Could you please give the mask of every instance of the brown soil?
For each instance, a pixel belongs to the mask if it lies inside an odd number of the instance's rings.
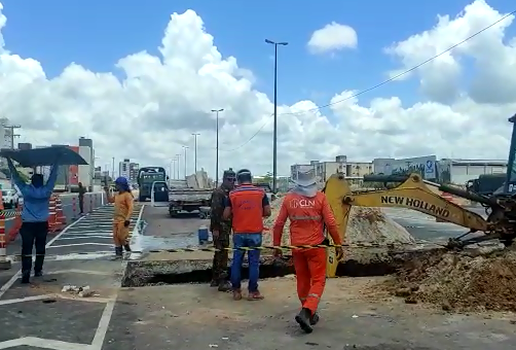
[[[420,302],[436,304],[446,311],[469,311],[473,310],[480,311],[488,310],[495,311],[516,311],[516,251],[506,250],[482,254],[478,253],[456,252],[441,251],[416,261],[412,261],[399,271],[395,278],[383,285],[395,296],[403,297],[407,303],[416,303]]]

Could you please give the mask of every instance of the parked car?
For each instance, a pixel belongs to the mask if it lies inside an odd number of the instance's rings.
[[[13,188],[14,189],[3,189],[2,192],[2,198],[5,210],[6,209],[10,209],[17,208],[20,202],[20,196],[17,190]]]

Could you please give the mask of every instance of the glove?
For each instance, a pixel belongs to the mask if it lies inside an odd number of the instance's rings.
[[[344,255],[343,247],[340,246],[335,248],[336,252],[336,257],[337,261],[341,261],[343,259]]]
[[[129,220],[125,220],[124,223],[124,227],[129,227],[130,223],[130,221]]]

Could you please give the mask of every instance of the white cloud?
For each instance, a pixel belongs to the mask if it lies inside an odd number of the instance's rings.
[[[79,135],[93,138],[100,165],[109,164],[113,155],[118,159],[130,157],[145,165],[168,165],[175,154],[180,153],[182,144],[190,145],[189,170],[193,168],[193,132],[199,132],[199,164],[213,174],[215,166],[215,121],[211,108],[225,108],[220,117],[220,149],[227,150],[242,144],[267,122],[262,131],[249,144],[232,152],[220,151],[220,169],[246,167],[257,173],[264,173],[271,169],[272,158],[271,101],[264,93],[254,90],[252,73],[238,66],[236,58],[223,56],[214,45],[212,36],[206,32],[201,18],[193,11],[173,14],[163,36],[159,57],[140,52],[121,58],[115,67],[126,76],[120,80],[110,73],[97,73],[72,63],[57,77],[48,80],[41,64],[34,59],[21,57],[8,51],[9,41],[0,53],[0,114],[23,126],[21,140],[37,144],[76,143]],[[291,106],[279,106],[279,173],[288,174],[290,164],[315,159],[331,159],[338,154],[347,154],[349,159],[369,159],[382,156],[410,156],[434,153],[439,156],[486,157],[507,158],[509,125],[506,119],[516,111],[516,53],[515,40],[504,36],[512,18],[413,73],[420,81],[421,90],[429,100],[406,106],[399,97],[377,98],[365,107],[354,98],[319,111],[312,101],[300,101]],[[418,63],[503,16],[482,1],[475,1],[457,18],[440,17],[434,28],[393,44],[388,51],[400,60],[402,69]],[[461,79],[463,58],[473,59],[478,69],[468,78],[469,86]],[[335,94],[332,102],[351,96],[353,86],[342,86],[345,91]],[[5,23],[5,17],[0,16],[0,30]]]
[[[356,48],[357,44],[357,33],[352,27],[334,22],[331,23],[324,26],[324,27],[313,32],[307,46],[310,52],[314,54],[320,54],[339,51],[348,48]]]

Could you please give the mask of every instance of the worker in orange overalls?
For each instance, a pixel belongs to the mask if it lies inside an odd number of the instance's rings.
[[[273,228],[273,244],[277,246],[281,245],[282,231],[288,217],[290,221],[290,236],[291,244],[296,246],[305,245],[314,245],[327,244],[328,242],[324,234],[324,226],[325,224],[336,246],[342,244],[335,218],[324,193],[318,191],[313,167],[299,168],[296,175],[295,186],[285,197]],[[294,249],[292,253],[297,279],[297,292],[302,307],[295,319],[305,333],[312,333],[312,327],[318,322],[319,317],[316,311],[325,287],[326,277],[326,248],[308,248],[304,249]],[[343,257],[343,247],[336,247],[338,261]],[[277,248],[275,255],[280,256],[282,251]]]
[[[129,233],[130,219],[132,215],[134,203],[134,198],[131,192],[127,179],[124,177],[118,177],[115,181],[115,185],[119,193],[112,197],[107,186],[104,188],[109,203],[114,203],[113,234],[113,238],[115,246],[115,259],[119,259],[123,258],[123,249],[130,253],[131,249],[128,241]]]

